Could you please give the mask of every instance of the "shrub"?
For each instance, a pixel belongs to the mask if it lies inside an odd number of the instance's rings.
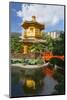
[[[14,64],[19,63],[23,63],[19,60],[14,60],[16,61],[12,60],[11,59],[11,63]]]
[[[45,63],[40,59],[26,59],[22,62],[29,65],[34,65],[41,64]]]

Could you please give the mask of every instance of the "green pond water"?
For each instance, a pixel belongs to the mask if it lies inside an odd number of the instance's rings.
[[[57,86],[57,81],[52,77],[48,76],[44,76],[42,80],[43,80],[43,85],[39,86],[35,91],[27,88],[28,87],[24,86],[24,82],[23,79],[25,78],[24,74],[24,70],[20,69],[22,68],[15,67],[11,67],[11,97],[18,97],[23,96],[21,97],[26,96],[33,96],[46,95],[50,95],[54,92],[56,91],[55,88],[56,84]],[[37,75],[36,77],[38,77]],[[38,79],[37,81],[39,81]]]

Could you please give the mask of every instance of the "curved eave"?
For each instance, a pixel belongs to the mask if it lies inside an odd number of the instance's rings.
[[[37,22],[27,21],[25,21],[21,26],[25,29],[26,29],[30,26],[31,26],[37,27],[42,30],[46,27],[44,25]]]

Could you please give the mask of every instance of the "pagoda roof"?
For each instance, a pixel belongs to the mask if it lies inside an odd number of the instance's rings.
[[[44,25],[39,23],[40,22],[34,21],[25,21],[21,26],[25,29],[26,29],[30,26],[33,26],[39,28],[41,30],[45,29],[44,28]]]

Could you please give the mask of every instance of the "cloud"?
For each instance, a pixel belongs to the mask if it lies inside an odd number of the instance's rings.
[[[22,17],[22,10],[18,10],[20,11],[17,11],[16,15],[17,13],[17,16]]]
[[[36,16],[37,20],[38,21],[45,24],[47,28],[48,25],[52,26],[50,25],[54,25],[57,24],[60,20],[64,20],[64,6],[60,6],[50,5],[46,5],[32,4],[22,4],[22,10],[20,10],[17,12],[17,16],[22,17],[23,17],[23,21],[26,20],[31,20],[31,16],[34,16],[32,15]]]
[[[52,21],[52,25],[55,25],[60,19],[56,16],[55,16]]]

